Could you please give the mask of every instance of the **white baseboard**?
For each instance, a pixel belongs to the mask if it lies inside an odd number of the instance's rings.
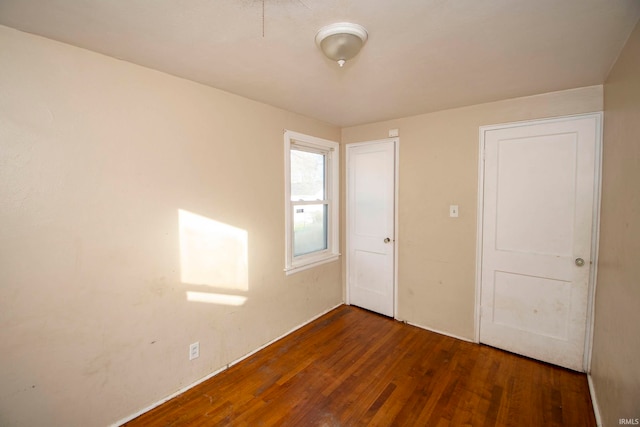
[[[213,372],[191,384],[160,400],[144,408],[139,411],[124,418],[110,425],[110,427],[118,427],[161,405],[162,404],[185,392],[199,384],[211,378],[219,373],[228,369],[228,365]]]
[[[261,346],[249,353],[231,362],[227,366],[227,368],[232,366],[249,357],[279,340],[289,335],[299,329],[319,318],[340,306],[344,304],[342,301],[341,303],[333,307],[328,309],[321,313],[315,316],[278,337]]]
[[[345,303],[341,303],[326,310],[303,323],[293,328],[287,332],[239,358],[232,361],[226,365],[187,386],[182,388],[174,393],[144,408],[139,411],[124,418],[112,424],[111,427],[118,427],[161,405],[166,402],[226,370],[232,366],[249,357],[261,350],[301,328]]]
[[[446,336],[460,340],[473,343],[477,342],[473,340],[468,338],[459,336],[442,331],[435,329],[410,322],[397,319],[400,321],[402,321],[410,325],[442,335]]]
[[[600,412],[596,396],[595,388],[591,374],[587,372],[587,376],[590,394],[595,417],[597,426],[602,427],[602,421]]]

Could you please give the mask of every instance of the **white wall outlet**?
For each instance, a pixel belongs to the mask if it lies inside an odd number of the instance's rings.
[[[458,205],[450,205],[449,210],[449,216],[453,218],[457,218],[459,215],[459,209]]]
[[[191,360],[195,359],[199,357],[199,342],[195,342],[195,343],[190,344],[189,349],[189,360]]]
[[[394,137],[398,137],[399,135],[399,129],[390,129],[389,132],[389,136],[390,138]]]

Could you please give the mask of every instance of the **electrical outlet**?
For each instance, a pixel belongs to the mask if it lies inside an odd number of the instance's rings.
[[[199,342],[195,342],[195,343],[190,344],[189,349],[189,360],[191,360],[195,359],[199,357]]]

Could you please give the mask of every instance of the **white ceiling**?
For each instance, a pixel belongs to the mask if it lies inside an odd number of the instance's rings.
[[[610,68],[640,16],[640,0],[263,0],[178,0],[0,0],[0,24],[61,41],[192,80],[341,126],[348,126],[502,99],[603,83]],[[316,32],[324,25],[347,20],[365,26],[369,33],[369,40],[359,55],[341,68],[324,57],[313,42]]]

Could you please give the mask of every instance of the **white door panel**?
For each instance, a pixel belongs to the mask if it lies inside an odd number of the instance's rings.
[[[348,267],[348,287],[349,303],[389,316],[394,316],[394,297],[395,293],[394,282],[395,244],[395,160],[396,140],[384,140],[361,144],[347,146],[347,165],[348,249],[347,261]]]
[[[584,370],[584,358],[593,226],[598,116],[591,116],[539,122],[488,130],[484,132],[484,181],[480,340],[485,343],[531,357],[580,371]],[[576,258],[584,259],[584,266],[576,266]]]

